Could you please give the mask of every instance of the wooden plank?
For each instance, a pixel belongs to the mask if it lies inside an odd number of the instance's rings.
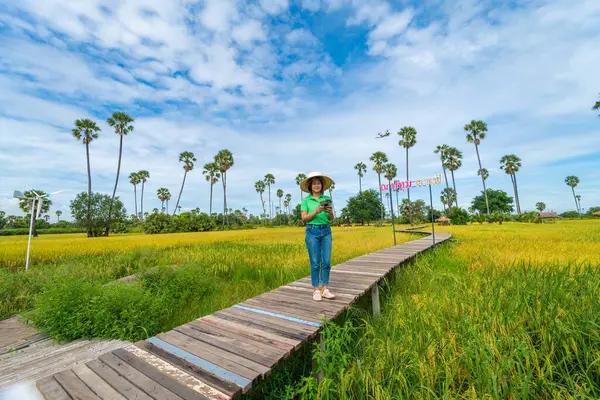
[[[335,299],[329,300],[323,299],[323,301],[318,302],[313,300],[312,296],[297,296],[289,295],[285,292],[279,292],[275,290],[255,297],[252,299],[263,301],[278,303],[284,306],[288,307],[288,306],[301,309],[312,312],[332,312],[336,313],[340,311],[341,308],[345,307],[345,303],[335,302]]]
[[[136,400],[152,400],[151,397],[113,370],[111,367],[97,359],[91,361],[86,364],[91,370],[99,376],[114,389],[120,394],[127,399]]]
[[[276,318],[260,315],[250,314],[250,313],[234,308],[231,308],[222,310],[214,314],[217,317],[255,327],[258,329],[267,330],[291,339],[303,341],[314,336],[319,329],[307,326],[296,327],[301,324],[299,324],[281,320]]]
[[[284,289],[297,292],[303,295],[309,294],[309,297],[312,296],[313,288],[311,287],[284,285],[277,289]],[[357,299],[357,296],[355,295],[343,293],[336,293],[336,299],[342,299],[347,302],[351,303]]]
[[[160,370],[140,359],[131,353],[123,349],[119,349],[112,352],[113,354],[133,368],[160,385],[185,400],[207,400],[207,397],[202,395],[167,375]]]
[[[146,363],[150,365],[199,394],[202,399],[212,399],[225,400],[230,398],[230,396],[209,385],[183,370],[174,365],[151,353],[146,351],[135,345],[132,345],[125,348],[125,350]]]
[[[165,350],[147,341],[141,341],[134,344],[139,348],[162,359],[170,364],[175,366],[191,375],[204,383],[233,398],[237,398],[241,392],[241,387],[233,383],[218,377],[212,374],[189,361]]]
[[[327,286],[331,288],[334,287],[344,289],[344,288],[354,290],[358,290],[364,292],[369,285],[365,283],[366,284],[360,284],[353,282],[345,282],[341,280],[332,281],[331,276],[329,283]],[[309,283],[310,285],[310,278],[304,278],[296,282]]]
[[[227,350],[237,346],[243,350],[237,354],[249,358],[251,354],[255,354],[259,357],[252,356],[252,360],[257,362],[264,357],[264,362],[260,363],[266,366],[270,366],[277,363],[282,356],[289,352],[291,345],[285,349],[271,344],[263,343],[265,341],[255,340],[245,335],[237,334],[226,327],[218,326],[200,320],[196,320],[185,325],[189,327],[211,338],[215,341],[214,345]],[[243,353],[248,352],[247,356]]]
[[[360,290],[340,287],[339,286],[331,284],[327,286],[333,291],[339,294],[339,293],[347,295],[354,295],[358,296],[364,294],[364,290]],[[313,289],[311,284],[304,281],[296,281],[288,284],[287,286],[300,287]]]
[[[84,399],[97,400],[101,400],[88,386],[75,375],[73,371],[69,370],[64,370],[54,375],[54,377],[58,383],[62,386],[71,398],[77,400]]]
[[[281,309],[280,313],[286,312],[288,315],[293,313],[307,315],[303,318],[312,318],[312,316],[321,316],[317,322],[315,317],[315,323],[321,323],[324,315],[328,319],[332,319],[343,310],[343,306],[328,305],[327,307],[314,307],[304,299],[301,300],[283,296],[277,296],[273,294],[269,297],[264,297],[259,300],[255,299],[248,300],[241,304],[248,305],[255,304],[251,306],[260,309],[268,307],[274,309],[274,313]],[[322,305],[325,301],[317,302],[311,299],[309,301]]]
[[[299,300],[306,301],[312,301],[312,291],[310,290],[304,291],[296,290],[300,288],[295,288],[291,289],[285,286],[272,291],[272,293],[289,297]],[[354,300],[354,298],[350,299],[346,297],[342,297],[335,293],[336,297],[333,299],[324,299],[322,303],[324,302],[330,305],[333,305],[337,307],[342,307],[347,308]]]
[[[99,360],[107,365],[120,375],[152,397],[168,400],[181,400],[181,397],[173,393],[131,366],[113,354],[109,353],[99,357]]]
[[[207,369],[212,373],[234,382],[244,388],[252,382],[261,376],[261,372],[256,371],[247,367],[232,361],[229,359],[206,350],[207,346],[203,346],[196,340],[190,337],[175,331],[171,331],[157,335],[158,338],[170,344],[188,352],[205,361],[207,365]],[[224,369],[229,373],[222,373]],[[236,379],[240,377],[245,379]],[[217,366],[221,368],[213,368]]]
[[[254,347],[241,340],[230,339],[223,335],[210,331],[209,329],[203,330],[201,326],[195,326],[188,323],[173,330],[191,337],[203,343],[210,348],[210,351],[256,371],[264,375],[270,373],[270,366],[277,362],[278,358],[271,353],[262,352],[255,345]],[[233,358],[229,354],[234,356]]]
[[[71,370],[99,397],[104,400],[126,400],[126,398],[121,395],[88,367],[84,363],[76,366]]]
[[[38,389],[42,394],[46,400],[70,400],[71,398],[67,393],[53,377],[49,376],[40,380],[35,383]]]
[[[326,314],[323,312],[312,312],[299,309],[290,309],[283,306],[270,304],[263,300],[259,300],[249,299],[239,305],[268,312],[278,315],[295,318],[315,324],[320,324]]]
[[[302,340],[291,339],[287,337],[262,329],[255,328],[247,325],[227,320],[213,314],[203,317],[200,321],[204,323],[208,323],[220,329],[226,329],[231,332],[265,343],[289,352],[290,350],[299,348],[302,343]]]
[[[331,274],[337,273],[342,274],[346,274],[364,276],[378,278],[385,276],[385,274],[380,272],[364,272],[353,270],[338,268],[334,268],[336,269],[332,269]]]

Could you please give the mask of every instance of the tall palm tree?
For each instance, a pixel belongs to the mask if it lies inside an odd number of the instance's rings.
[[[544,209],[546,209],[546,204],[542,202],[537,202],[536,204],[536,208],[539,212],[543,212]]]
[[[384,217],[383,212],[383,200],[381,188],[381,175],[383,171],[384,166],[388,161],[387,155],[381,151],[377,151],[370,157],[370,161],[374,164],[372,168],[377,173],[379,185],[380,201],[382,205],[381,212],[381,221]]]
[[[454,194],[454,200],[457,208],[458,207],[457,198],[457,194],[455,182],[454,172],[462,166],[462,159],[463,155],[461,151],[454,147],[451,147],[446,150],[445,157],[446,157],[445,162],[445,166],[451,173],[452,182],[453,186]]]
[[[514,154],[510,154],[502,157],[500,160],[501,169],[503,169],[505,173],[509,175],[511,179],[515,196],[516,205],[517,209],[517,213],[521,213],[516,176],[516,171],[517,173],[522,165],[520,158]]]
[[[578,210],[581,214],[582,207],[581,209],[581,197],[580,195],[576,195],[576,199],[578,204]]]
[[[196,161],[197,161],[195,157],[193,152],[183,151],[185,152],[180,153],[179,157],[179,161],[184,163],[183,170],[184,168],[184,175],[181,188],[178,197],[177,201],[175,206],[173,216],[176,213],[184,186],[187,174],[189,171],[193,170]]]
[[[285,211],[286,215],[289,215],[289,202],[290,201],[284,200],[283,204]]]
[[[282,189],[278,189],[276,193],[276,194],[279,199],[279,207],[281,211],[281,206],[282,198],[284,195],[284,191]]]
[[[362,183],[361,185],[362,178],[367,171],[367,167],[364,163],[360,162],[354,166],[355,171],[356,170],[357,170],[357,174],[359,178],[359,193],[362,193]]]
[[[57,222],[60,222],[60,216],[62,215],[62,211],[58,210],[55,213],[57,217]]]
[[[75,121],[75,128],[71,131],[76,140],[82,140],[82,143],[86,146],[87,172],[88,176],[87,221],[87,237],[91,237],[93,236],[91,228],[91,173],[89,151],[89,144],[94,140],[98,138],[98,132],[101,130],[93,120],[89,119],[79,119]]]
[[[472,120],[470,123],[464,126],[465,131],[469,132],[466,137],[468,143],[474,143],[475,145],[478,161],[480,171],[482,168],[478,147],[487,134],[484,133],[488,131],[486,123],[480,120]],[[486,187],[485,180],[481,174],[482,178],[482,182],[484,190],[484,195],[486,203],[487,214],[490,214]]]
[[[479,174],[482,178],[484,182],[489,178],[489,171],[485,168],[483,168],[478,171],[478,176]]]
[[[222,228],[224,231],[226,218],[228,224],[227,208],[226,185],[227,172],[234,164],[234,159],[232,153],[228,149],[223,149],[218,152],[214,160],[217,164],[219,166],[219,170],[221,174],[221,180],[223,185],[224,197],[224,215]]]
[[[137,191],[136,189],[138,184],[140,184],[141,180],[137,172],[132,172],[129,176],[130,183],[133,185],[134,190],[134,194],[135,212],[136,217],[138,217],[137,200]]]
[[[594,107],[593,105],[592,110],[599,111],[600,111],[600,100],[598,101],[596,101]],[[600,113],[599,116],[600,118]]]
[[[399,146],[406,148],[406,180],[409,181],[409,149],[416,144],[416,138],[417,132],[415,128],[409,126],[401,128],[398,134],[401,138],[399,142]],[[409,212],[409,217],[410,225],[413,225],[412,216],[412,212]],[[410,186],[407,190],[407,196],[410,204]]]
[[[435,154],[440,154],[440,157],[443,169],[444,176],[445,180],[446,188],[449,188],[449,185],[447,177],[446,166],[445,161],[446,157],[446,153],[450,147],[445,144],[441,144],[443,145],[438,145],[434,151]]]
[[[299,173],[295,179],[297,185],[300,186],[301,182],[306,179],[306,175],[302,173]],[[302,190],[300,190],[300,204],[302,203],[303,199]]]
[[[565,183],[572,188],[572,191],[576,206],[576,207],[579,213],[579,209],[577,199],[575,194],[574,189],[580,182],[579,178],[576,176],[567,176],[565,179]]]
[[[158,198],[161,202],[161,212],[163,212],[164,214],[165,209],[164,205],[165,199],[166,201],[165,192],[168,190],[165,188],[159,188],[157,191],[157,196]]]
[[[271,191],[271,185],[275,184],[275,178],[273,174],[269,173],[267,173],[264,178],[265,183],[268,187],[269,210],[269,218],[272,218],[272,212]]]
[[[255,189],[258,194],[259,194],[263,211],[263,215],[266,215],[265,202],[264,204],[263,196],[264,190],[265,192],[266,185],[264,181],[260,180],[255,183]]]
[[[452,208],[452,204],[456,201],[456,194],[453,188],[443,188],[442,193],[441,200],[445,207],[447,206],[449,210],[450,209]]]
[[[210,182],[210,196],[209,215],[212,215],[213,186],[216,182],[217,183],[220,177],[219,167],[216,162],[213,161],[205,164],[203,168],[203,173],[205,177],[207,182]]]
[[[392,180],[396,179],[397,173],[397,168],[393,163],[389,163],[385,165],[384,166],[383,170],[384,174],[384,176],[388,181],[389,187],[389,191],[390,197],[389,195],[390,205],[390,213],[393,217],[393,198],[391,194],[391,190]]]
[[[122,155],[123,141],[123,137],[134,130],[132,123],[135,121],[128,114],[121,112],[114,112],[111,117],[106,120],[108,124],[115,129],[115,133],[120,137],[119,155],[116,178],[110,205],[108,216],[106,223],[106,228],[104,233],[105,237],[109,235],[112,214],[112,210],[116,193],[119,178]]]
[[[168,215],[169,211],[168,205],[170,198],[171,200],[171,194],[169,190],[165,188],[164,196],[165,198],[166,208],[166,212]]]
[[[144,201],[144,192],[145,184],[150,177],[149,171],[145,170],[141,170],[137,172],[142,184],[141,194],[140,207],[140,212],[141,218],[143,221],[144,217],[144,207],[143,209]]]
[[[288,204],[287,203],[288,210],[288,214],[291,214],[290,207],[292,199],[292,195],[289,193],[288,192],[285,196],[285,200]]]

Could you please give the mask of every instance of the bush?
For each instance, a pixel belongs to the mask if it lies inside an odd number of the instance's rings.
[[[470,220],[469,213],[468,215],[467,211],[459,207],[453,207],[449,210],[448,215],[448,217],[453,225],[466,225]]]
[[[167,233],[175,231],[174,226],[173,219],[170,215],[163,213],[153,213],[146,218],[143,224],[143,228],[144,232],[150,234]]]
[[[70,228],[55,228],[37,229],[37,234],[61,234],[84,233],[85,229],[77,227],[72,227]],[[9,236],[24,235],[28,235],[29,231],[29,228],[15,228],[13,229],[4,229],[0,230],[0,236]]]

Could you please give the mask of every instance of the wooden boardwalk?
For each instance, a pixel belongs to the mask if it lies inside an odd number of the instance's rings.
[[[51,375],[37,381],[37,387],[46,399],[230,399],[248,391],[256,382],[269,376],[273,368],[289,355],[318,334],[324,317],[329,320],[338,316],[369,290],[373,296],[374,313],[379,313],[378,283],[399,264],[432,247],[431,236],[419,239],[349,260],[332,268],[329,288],[337,295],[335,300],[312,301],[312,288],[309,276],[242,302],[150,338],[104,354],[95,359]],[[451,238],[449,233],[439,233],[436,238],[439,243]]]

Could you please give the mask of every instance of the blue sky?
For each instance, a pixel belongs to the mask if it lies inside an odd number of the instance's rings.
[[[155,189],[168,187],[175,198],[184,172],[176,159],[181,151],[193,151],[198,159],[197,167],[188,176],[180,205],[207,210],[209,187],[200,171],[222,147],[232,150],[236,162],[228,176],[228,204],[233,208],[245,207],[255,214],[261,207],[253,184],[269,172],[276,176],[276,185],[298,201],[299,191],[294,179],[298,173],[319,170],[330,174],[337,182],[334,200],[341,204],[359,189],[353,165],[361,161],[370,166],[362,185],[376,189],[378,180],[368,161],[374,151],[383,150],[405,175],[405,159],[396,135],[376,141],[375,133],[413,125],[418,131],[418,144],[410,151],[411,177],[418,178],[442,172],[434,148],[443,143],[458,147],[465,154],[464,166],[456,173],[459,204],[466,207],[481,190],[474,147],[466,142],[463,126],[473,118],[487,121],[489,132],[480,149],[483,166],[491,172],[487,187],[506,190],[512,195],[510,178],[499,169],[500,156],[515,152],[524,162],[518,177],[522,209],[533,210],[537,201],[544,201],[552,211],[574,209],[571,191],[563,182],[567,175],[579,175],[583,208],[600,205],[600,118],[590,110],[600,93],[600,1],[537,0],[502,2],[483,0],[278,0],[132,1],[0,0],[0,210],[20,214],[11,192],[29,185],[49,191],[64,190],[54,198],[52,214],[59,208],[67,216],[69,200],[86,188],[85,149],[70,136],[75,118],[94,118],[102,128],[101,137],[90,146],[93,190],[110,194],[116,173],[118,138],[105,122],[112,111],[124,111],[136,118],[135,131],[124,140],[123,162],[118,194],[133,212],[133,191],[127,177],[130,172],[146,168],[151,174],[146,193],[145,210],[159,206]],[[215,204],[222,204],[222,190],[215,190]],[[426,198],[429,193],[414,190],[411,197]]]

